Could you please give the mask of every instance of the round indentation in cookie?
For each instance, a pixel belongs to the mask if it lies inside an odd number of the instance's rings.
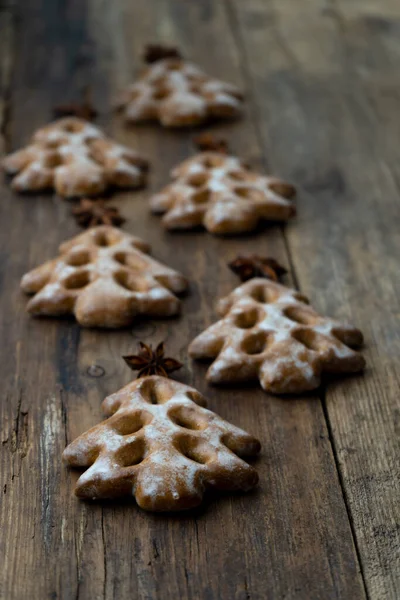
[[[296,190],[294,186],[288,183],[281,181],[274,181],[269,184],[269,188],[275,193],[288,199],[293,198],[296,194]]]
[[[295,292],[293,295],[293,298],[298,302],[300,302],[309,305],[309,299],[304,295],[299,292]]]
[[[52,151],[54,152],[50,152],[46,153],[43,159],[43,165],[48,168],[55,168],[63,164],[63,159],[62,155],[58,152],[56,151]]]
[[[90,256],[88,251],[84,250],[75,250],[77,251],[72,251],[66,258],[66,262],[68,265],[77,267],[79,266],[83,266],[89,263],[90,263]]]
[[[177,425],[182,428],[192,430],[201,430],[206,428],[207,424],[206,420],[202,419],[193,409],[186,407],[182,406],[180,407],[175,407],[170,410],[168,414],[169,418]]]
[[[234,323],[236,327],[243,329],[249,329],[255,326],[258,321],[259,321],[260,317],[259,310],[255,308],[250,308],[239,313],[234,316]]]
[[[288,306],[283,311],[284,316],[292,321],[297,323],[306,325],[311,324],[315,322],[315,317],[310,310],[301,307],[295,306]]]
[[[203,161],[203,165],[207,168],[211,169],[220,167],[224,164],[225,160],[226,160],[224,156],[212,155],[208,156],[206,156]]]
[[[338,340],[342,343],[348,346],[353,347],[357,347],[362,345],[363,341],[363,337],[360,331],[354,329],[350,329],[344,326],[337,325],[332,328],[330,333]]]
[[[139,271],[146,268],[146,264],[136,256],[130,252],[120,251],[115,253],[113,257],[115,261],[124,266],[128,266],[131,271],[134,270]]]
[[[134,292],[141,292],[148,291],[149,287],[148,283],[144,277],[137,276],[130,272],[126,270],[118,270],[113,276],[115,282],[126,290]]]
[[[112,429],[121,435],[125,436],[135,433],[151,422],[152,418],[153,418],[151,414],[145,411],[139,411],[141,412],[130,413],[132,414],[117,413],[110,424],[112,427]]]
[[[248,335],[242,342],[241,348],[246,354],[253,355],[261,354],[267,347],[268,343],[268,333],[263,331],[262,331]]]
[[[272,303],[277,299],[278,295],[276,292],[265,285],[258,285],[251,290],[250,294],[252,298],[258,302],[263,303]]]
[[[291,333],[292,337],[299,342],[308,349],[314,351],[318,351],[322,345],[326,345],[324,338],[318,335],[318,333],[309,328],[298,328]]]
[[[133,466],[138,464],[143,461],[145,455],[146,447],[145,443],[143,439],[139,437],[139,438],[132,441],[126,444],[115,453],[115,459],[121,466],[126,467]]]
[[[122,251],[115,253],[113,257],[115,261],[124,266],[127,264],[127,253]]]
[[[175,442],[176,448],[186,457],[199,464],[205,464],[211,460],[215,453],[213,447],[203,440],[193,436],[194,435],[180,435]]]
[[[171,95],[172,91],[165,86],[162,86],[157,89],[154,90],[153,95],[153,99],[158,100],[163,100],[167,98],[167,97]]]
[[[200,406],[205,406],[206,402],[204,398],[201,393],[195,390],[188,390],[185,395],[192,401]]]
[[[92,147],[96,141],[100,141],[98,136],[95,134],[91,132],[89,132],[85,134],[82,140],[82,142],[90,148],[92,148]]]
[[[51,150],[55,149],[64,144],[68,142],[66,136],[65,136],[60,135],[55,138],[44,140],[43,144],[46,149]]]
[[[119,241],[121,236],[113,231],[105,231],[100,230],[95,232],[94,231],[93,240],[96,245],[100,247],[107,247],[113,245]]]
[[[249,175],[243,170],[234,170],[236,171],[231,171],[227,173],[228,177],[231,179],[235,181],[244,181],[248,179]]]
[[[85,123],[80,123],[82,122],[75,120],[69,120],[62,125],[62,129],[67,132],[70,133],[77,133],[82,131],[85,126]]]
[[[161,378],[155,379],[149,378],[143,380],[140,385],[139,389],[142,396],[143,400],[149,403],[154,405],[158,404],[162,404],[166,402],[174,395],[174,391],[171,385],[166,378]]]
[[[204,188],[197,191],[193,193],[191,197],[193,201],[197,204],[202,204],[206,203],[210,201],[212,192],[208,188]]]
[[[186,181],[187,185],[188,185],[192,187],[198,188],[205,184],[208,180],[209,176],[207,172],[201,171],[203,172],[198,172],[190,174],[189,175]]]
[[[229,450],[235,454],[240,457],[253,456],[259,453],[261,449],[261,445],[259,441],[251,436],[246,434],[236,435],[231,432],[228,432],[222,436],[221,441]]]
[[[76,289],[81,289],[87,286],[90,282],[90,277],[89,272],[85,270],[81,270],[71,274],[63,282],[64,287],[71,290]]]
[[[233,189],[235,194],[241,198],[254,201],[260,201],[265,200],[265,196],[262,191],[252,187],[246,186],[238,186]]]
[[[101,247],[105,247],[109,246],[109,242],[108,237],[105,232],[101,231],[95,233],[94,237],[94,241],[96,245]]]

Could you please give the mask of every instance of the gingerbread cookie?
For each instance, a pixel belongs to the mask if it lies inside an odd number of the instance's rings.
[[[133,495],[141,508],[151,511],[174,511],[192,508],[200,504],[206,489],[247,491],[256,485],[258,480],[257,472],[241,458],[257,455],[260,450],[260,442],[242,430],[232,425],[205,408],[205,399],[194,389],[178,382],[158,376],[149,376],[132,382],[118,392],[105,399],[103,406],[105,413],[112,416],[79,437],[66,448],[63,454],[64,461],[71,467],[88,468],[77,481],[76,495],[85,499],[99,499]]]
[[[164,127],[183,127],[197,125],[211,119],[229,119],[239,116],[242,111],[242,95],[236,86],[213,78],[204,73],[199,67],[183,59],[176,50],[159,47],[150,47],[146,57],[148,62],[153,63],[146,68],[137,81],[130,86],[121,96],[116,107],[122,110],[126,121],[133,123],[148,121],[159,121]]]
[[[7,156],[2,163],[6,172],[13,177],[11,187],[18,192],[36,192],[53,189],[62,197],[95,196],[105,192],[109,187],[138,188],[144,184],[148,163],[136,152],[109,139],[97,128],[86,121],[73,117],[58,120],[36,131],[28,146]]]
[[[173,182],[151,198],[150,202],[152,213],[164,214],[162,221],[164,226],[169,230],[188,229],[203,226],[210,232],[216,234],[234,234],[254,230],[261,220],[286,221],[295,214],[295,208],[291,199],[295,194],[294,187],[274,177],[260,175],[252,172],[236,157],[213,151],[206,151],[188,159],[171,171]]]
[[[129,326],[139,316],[165,317],[176,315],[180,310],[180,302],[173,293],[182,293],[187,287],[187,281],[182,275],[146,255],[150,247],[140,239],[110,226],[97,226],[60,245],[60,257],[45,263],[23,276],[21,284],[23,291],[34,296],[28,304],[27,310],[34,315],[57,316],[74,314],[80,326],[114,328]]]
[[[298,292],[275,282],[255,277],[237,288],[219,302],[217,310],[223,318],[199,335],[190,345],[189,354],[196,359],[210,359],[214,360],[207,374],[208,381],[215,384],[225,384],[258,379],[263,389],[276,394],[304,392],[318,387],[322,373],[351,373],[361,371],[366,363],[361,354],[351,349],[360,346],[363,340],[362,334],[358,329],[331,319],[322,317],[308,305],[308,299]]]

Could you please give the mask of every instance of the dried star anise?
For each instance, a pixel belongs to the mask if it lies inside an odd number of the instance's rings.
[[[120,214],[117,208],[113,207],[107,206],[105,201],[101,199],[94,200],[83,198],[78,206],[72,209],[72,213],[80,226],[85,228],[94,227],[98,225],[110,225],[119,227],[125,220]]]
[[[225,154],[228,152],[228,145],[227,141],[221,138],[218,138],[210,133],[202,133],[193,138],[193,143],[199,150],[204,151],[213,151]]]
[[[56,118],[60,118],[69,116],[73,116],[89,121],[91,121],[95,119],[97,115],[97,112],[92,105],[88,102],[85,101],[81,103],[75,102],[62,104],[55,106],[53,110],[54,115]]]
[[[90,87],[87,85],[82,94],[83,98],[81,102],[73,102],[61,104],[54,107],[53,111],[55,118],[60,118],[69,116],[73,116],[90,121],[94,120],[98,114],[92,103]]]
[[[155,350],[153,350],[152,346],[139,341],[139,350],[137,355],[131,355],[122,357],[131,369],[139,371],[137,376],[138,378],[150,375],[160,375],[166,377],[174,371],[180,369],[183,365],[178,361],[172,358],[163,356],[165,353],[164,342],[159,343]]]
[[[274,281],[278,281],[279,277],[287,273],[287,270],[273,258],[266,257],[262,257],[258,255],[251,255],[247,257],[239,256],[233,261],[228,264],[228,265],[233,272],[238,275],[241,281],[246,281],[255,277],[261,277],[270,279]]]
[[[176,47],[170,46],[166,46],[159,44],[148,44],[145,48],[143,57],[145,62],[149,64],[153,63],[166,58],[170,58],[181,59],[182,57],[179,51]]]

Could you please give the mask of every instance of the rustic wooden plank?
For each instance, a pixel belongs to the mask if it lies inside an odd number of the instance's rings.
[[[7,186],[2,186],[1,203],[1,280],[3,288],[0,322],[2,344],[5,351],[1,363],[2,388],[1,419],[3,497],[1,505],[3,521],[1,540],[2,564],[0,595],[5,598],[64,598],[79,597],[81,570],[80,557],[85,551],[94,558],[94,551],[100,543],[101,552],[91,575],[92,597],[101,597],[103,589],[102,565],[103,561],[101,527],[101,507],[85,508],[73,515],[74,526],[66,518],[76,506],[70,492],[71,482],[68,473],[61,467],[60,454],[65,446],[66,402],[71,395],[84,396],[86,405],[90,406],[91,396],[82,387],[76,367],[76,351],[79,341],[79,328],[68,322],[43,322],[27,319],[24,310],[26,302],[19,290],[19,279],[24,272],[55,253],[61,238],[75,234],[76,228],[69,216],[70,206],[50,196],[16,197]],[[53,104],[74,98],[90,72],[90,42],[86,36],[86,6],[78,1],[65,3],[51,0],[34,0],[28,4],[21,2],[17,3],[15,44],[16,54],[13,70],[13,87],[9,117],[6,127],[8,149],[15,149],[27,141],[33,129],[49,121]],[[92,421],[85,419],[85,414],[80,416],[87,427]],[[84,531],[92,529],[90,537],[84,537]],[[98,401],[96,396],[94,404],[97,418]]]
[[[400,5],[393,1],[323,2],[319,0],[268,2],[254,0],[244,3],[233,0],[230,14],[250,69],[252,88],[259,115],[262,140],[273,166],[287,168],[290,176],[303,187],[297,224],[287,230],[289,247],[300,288],[314,298],[320,311],[351,320],[365,332],[367,367],[365,376],[329,384],[326,389],[325,403],[330,432],[349,510],[368,595],[372,598],[397,598],[399,588],[399,464],[398,441],[400,337],[398,323],[399,284],[398,271],[399,243],[399,132],[398,107],[400,98],[398,64],[400,56]]]
[[[267,440],[266,462],[260,464],[262,481],[268,482],[262,493],[251,499],[229,500],[212,505],[207,513],[200,512],[197,518],[182,516],[176,523],[169,518],[145,515],[128,505],[103,513],[107,556],[112,556],[112,548],[117,537],[121,555],[135,555],[134,564],[107,559],[106,593],[124,597],[134,582],[138,596],[160,597],[167,592],[169,596],[208,597],[263,597],[267,587],[272,597],[316,594],[362,596],[347,518],[337,482],[328,438],[320,405],[295,402],[288,407],[287,402],[273,399],[267,405],[262,392],[252,393],[245,411],[241,392],[209,390],[203,380],[204,371],[195,365],[184,379],[194,383],[210,397],[213,408]],[[92,35],[96,43],[96,55],[102,62],[106,76],[120,86],[132,79],[132,69],[146,41],[161,40],[178,43],[187,53],[221,77],[244,83],[240,68],[240,60],[220,4],[208,4],[189,8],[181,2],[142,3],[113,5],[95,2],[91,13]],[[284,259],[284,247],[279,228],[272,229],[268,238],[221,240],[202,234],[179,235],[161,234],[157,219],[150,216],[145,202],[135,198],[129,203],[121,199],[120,209],[131,217],[128,226],[134,232],[140,232],[153,243],[156,254],[194,278],[193,293],[185,301],[183,317],[179,323],[156,323],[132,332],[135,340],[142,336],[153,343],[165,337],[184,362],[187,340],[215,317],[212,299],[232,288],[234,282],[224,264],[238,252],[252,248],[274,253]],[[138,145],[155,158],[151,189],[158,189],[167,180],[169,168],[190,152],[190,135],[165,132],[150,127],[125,130],[117,120],[113,126],[119,137],[129,143]],[[98,333],[83,332],[80,340],[88,340],[89,352],[80,347],[79,358],[82,373],[91,362],[113,369],[115,379],[125,384],[130,375],[118,360],[119,355],[131,349],[133,339],[123,334],[111,337],[105,352],[98,342]],[[226,132],[233,144],[255,164],[263,162],[258,142],[250,119],[240,124],[218,128]],[[114,388],[99,381],[99,399]],[[71,436],[81,431],[81,423],[74,419],[71,423]],[[238,518],[244,521],[245,544],[242,531],[234,526]],[[266,562],[273,574],[259,578]],[[312,482],[316,479],[323,482],[315,496]],[[210,47],[218,47],[218,63],[209,52]],[[115,37],[105,35],[110,27],[122,34]],[[304,471],[298,476],[298,464],[304,464]],[[272,516],[283,503],[279,518]],[[302,502],[296,502],[296,493],[302,497]],[[210,545],[210,539],[223,541]],[[315,531],[308,524],[316,522]]]
[[[11,81],[11,74],[14,51],[14,40],[15,18],[11,5],[4,5],[0,4],[0,157],[5,152],[5,127]]]
[[[1,263],[3,288],[9,292],[0,299],[0,327],[5,353],[0,364],[5,402],[1,403],[1,433],[4,444],[0,475],[5,481],[0,548],[5,557],[0,582],[0,594],[7,598],[239,598],[364,598],[364,593],[322,407],[317,397],[289,401],[270,397],[257,390],[212,390],[204,383],[204,369],[187,362],[186,347],[194,335],[215,319],[214,300],[231,289],[235,282],[224,264],[239,252],[256,251],[273,254],[287,263],[284,239],[278,226],[254,236],[223,240],[201,233],[171,235],[162,232],[157,218],[149,215],[145,193],[119,195],[114,202],[128,218],[126,228],[153,243],[154,255],[192,278],[191,294],[184,301],[182,318],[176,320],[143,322],[129,332],[80,331],[71,321],[31,320],[24,312],[26,301],[17,289],[22,273],[55,253],[59,242],[78,231],[69,215],[69,204],[51,196],[18,198],[3,186],[1,208],[8,212]],[[100,400],[126,383],[132,376],[118,357],[132,350],[139,338],[154,343],[166,338],[169,350],[187,364],[179,379],[195,385],[210,398],[210,407],[260,437],[265,449],[258,463],[261,485],[255,494],[223,498],[194,513],[178,516],[146,515],[129,501],[91,505],[78,502],[71,493],[76,476],[62,467],[60,457],[66,442],[100,420]],[[190,133],[165,132],[156,127],[124,128],[109,110],[112,92],[130,80],[145,41],[178,42],[186,53],[217,75],[244,85],[247,75],[221,2],[186,3],[181,0],[147,2],[34,0],[23,11],[21,2],[8,143],[15,149],[26,141],[33,129],[50,119],[52,104],[75,99],[85,85],[90,84],[100,115],[99,122],[122,141],[142,149],[153,161],[151,191],[167,182],[169,168],[190,153]],[[249,108],[247,121],[217,128],[257,167],[264,162],[256,132],[254,111]],[[291,174],[291,157],[277,165],[283,176]]]

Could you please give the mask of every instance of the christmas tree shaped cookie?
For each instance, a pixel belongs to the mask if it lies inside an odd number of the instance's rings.
[[[198,336],[189,346],[189,353],[194,359],[214,359],[206,377],[213,384],[227,384],[258,379],[263,389],[276,394],[297,393],[319,387],[321,373],[351,373],[361,371],[365,363],[363,356],[352,349],[362,345],[363,336],[358,329],[329,318],[322,317],[308,305],[308,299],[298,292],[271,280],[256,277],[239,286],[230,294],[219,301],[217,309],[222,318]]]
[[[85,121],[74,117],[66,117],[37,130],[28,146],[7,156],[3,161],[3,167],[7,173],[14,177],[11,184],[13,189],[19,192],[36,192],[53,189],[62,197],[96,196],[113,187],[126,187],[137,188],[144,184],[148,164],[139,154],[128,148],[120,145],[108,138],[97,128]]]
[[[60,257],[43,264],[22,277],[21,286],[24,292],[34,295],[28,304],[27,310],[34,315],[59,316],[73,314],[81,326],[114,328],[128,326],[139,316],[166,317],[177,314],[180,309],[180,301],[174,296],[187,289],[187,281],[182,275],[151,258],[146,254],[149,250],[148,244],[135,237],[110,226],[97,226],[60,245]]]
[[[197,125],[211,119],[223,119],[236,117],[242,113],[242,95],[236,86],[213,78],[204,73],[200,68],[193,64],[184,60],[176,49],[159,46],[149,46],[144,59],[149,65],[136,82],[131,85],[121,96],[117,105],[123,112],[126,121],[133,123],[148,121],[159,121],[164,127],[181,127]]]
[[[220,142],[215,142],[215,151],[212,143],[203,144],[204,135],[199,144],[201,148],[209,148],[182,163],[172,171],[171,176],[174,181],[150,199],[151,211],[156,214],[163,214],[162,224],[169,230],[190,229],[202,226],[212,234],[235,234],[254,230],[260,221],[286,221],[295,214],[295,208],[291,198],[296,194],[293,186],[279,179],[254,173],[237,157],[226,154]]]
[[[256,456],[260,449],[258,440],[204,408],[205,400],[196,390],[183,384],[155,375],[133,381],[121,390],[105,399],[103,407],[108,419],[80,436],[65,449],[63,456],[65,462],[71,467],[88,468],[77,481],[76,496],[87,499],[101,499],[133,495],[141,508],[151,511],[175,511],[195,507],[201,503],[204,492],[209,488],[220,490],[249,490],[257,484],[258,478],[256,471],[241,458]]]

